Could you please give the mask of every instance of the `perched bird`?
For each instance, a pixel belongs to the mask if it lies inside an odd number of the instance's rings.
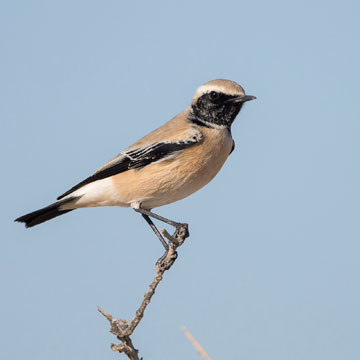
[[[189,106],[169,121],[128,147],[102,166],[93,174],[57,198],[56,202],[46,207],[17,218],[16,221],[25,223],[26,227],[31,227],[78,208],[101,206],[114,206],[131,207],[142,214],[151,226],[150,216],[176,226],[177,223],[152,213],[151,209],[183,199],[201,188],[212,180],[221,168],[234,148],[234,142],[231,135],[231,125],[246,101],[253,100],[254,96],[245,95],[244,88],[232,81],[219,79],[208,82],[197,88]]]

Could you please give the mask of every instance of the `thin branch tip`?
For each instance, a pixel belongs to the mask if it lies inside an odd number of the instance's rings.
[[[97,306],[97,309],[110,323],[113,319],[112,315],[106,312],[99,307],[101,306]]]
[[[192,335],[186,328],[185,326],[182,326],[181,329],[182,330],[189,341],[193,346],[196,350],[199,355],[205,360],[211,360],[210,358],[205,351],[197,341]]]

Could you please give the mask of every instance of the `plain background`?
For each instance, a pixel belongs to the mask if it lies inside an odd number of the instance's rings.
[[[360,359],[359,220],[359,146],[360,124],[359,95],[359,1],[349,1],[84,1],[11,1],[2,2],[0,13],[1,53],[1,252],[0,256],[1,300],[0,358],[5,359],[120,359],[108,346],[116,340],[108,331],[108,323],[96,310],[97,304],[115,316],[131,318],[153,276],[154,261],[162,254],[162,247],[141,217],[130,209],[106,208],[79,210],[29,230],[12,219],[50,203],[57,196],[92,173],[99,165],[186,107],[197,86],[216,77],[234,80],[259,99],[245,105],[232,130],[237,147],[215,180],[190,198],[156,210],[169,218],[189,222],[191,236],[179,251],[179,259],[161,284],[133,338],[144,359],[198,359],[196,353],[179,328],[185,324],[213,359],[281,360],[306,359]]]

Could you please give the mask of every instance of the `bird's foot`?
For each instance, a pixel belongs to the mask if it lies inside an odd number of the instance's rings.
[[[182,223],[176,223],[175,227],[175,231],[173,235],[170,235],[165,229],[161,229],[161,232],[165,238],[169,240],[169,246],[164,255],[159,258],[156,263],[156,267],[164,271],[170,268],[177,258],[177,254],[176,249],[181,246],[187,237],[189,237],[188,224]]]
[[[188,224],[184,223],[175,223],[175,231],[173,235],[169,234],[166,229],[162,228],[161,231],[164,237],[168,239],[168,241],[177,247],[181,245],[184,242],[187,237],[189,237]]]

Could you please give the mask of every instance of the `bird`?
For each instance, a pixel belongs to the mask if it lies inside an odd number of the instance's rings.
[[[187,107],[173,118],[128,147],[102,166],[91,175],[58,197],[55,203],[17,218],[16,222],[24,223],[29,228],[79,208],[106,206],[130,207],[142,214],[159,238],[159,233],[150,218],[154,218],[176,227],[179,223],[172,221],[152,212],[153,209],[185,198],[209,183],[219,171],[236,146],[231,133],[231,126],[246,101],[256,100],[256,96],[246,95],[244,89],[234,81],[222,79],[216,79],[199,86]]]

